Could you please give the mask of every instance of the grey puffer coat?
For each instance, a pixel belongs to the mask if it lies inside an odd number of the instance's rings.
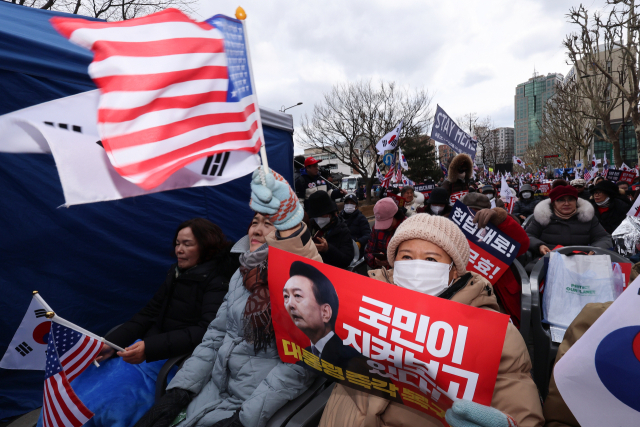
[[[605,230],[594,215],[594,209],[588,201],[577,198],[577,214],[566,220],[558,218],[553,211],[551,205],[551,200],[547,199],[538,203],[534,211],[534,219],[528,224],[526,231],[530,241],[529,249],[537,255],[542,244],[553,250],[557,245],[568,246],[593,246],[607,249],[613,246],[611,237]]]
[[[265,351],[255,353],[253,345],[243,339],[245,305],[250,294],[244,286],[239,269],[231,278],[228,291],[215,319],[211,322],[201,343],[172,380],[167,389],[178,388],[197,393],[188,406],[185,420],[180,423],[179,427],[210,426],[221,420],[231,417],[240,408],[240,422],[246,427],[264,426],[277,410],[290,400],[298,396],[307,389],[315,378],[313,373],[300,366],[284,363],[280,360],[275,342]],[[303,232],[296,236],[285,240],[276,239],[274,232],[267,236],[267,244],[316,260],[321,260],[307,230],[303,224]],[[245,252],[250,245],[247,236],[234,245],[233,252]]]

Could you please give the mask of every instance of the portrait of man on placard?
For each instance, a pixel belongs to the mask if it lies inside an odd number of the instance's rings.
[[[335,333],[335,327],[339,306],[339,298],[333,285],[327,277],[315,267],[300,261],[294,261],[290,268],[290,277],[283,288],[284,306],[293,322],[310,340],[310,345],[305,349],[321,359],[346,370],[352,364],[352,359],[360,360],[367,359],[351,346],[344,345],[342,339]]]

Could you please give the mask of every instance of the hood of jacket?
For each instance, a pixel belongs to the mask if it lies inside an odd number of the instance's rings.
[[[449,166],[447,180],[453,183],[457,182],[461,177],[460,172],[461,168],[465,173],[463,182],[468,182],[472,175],[473,169],[473,162],[470,156],[466,154],[462,153],[455,156],[452,160]]]
[[[495,293],[490,282],[478,274],[472,272],[468,272],[460,277],[446,290],[442,296],[450,300],[474,307],[489,309],[499,311],[499,307]],[[393,269],[387,269],[383,268],[369,271],[368,273],[369,277],[395,285],[393,279]]]
[[[554,214],[550,199],[546,199],[538,203],[534,210],[534,218],[543,228],[549,224],[551,219]],[[577,200],[577,219],[581,222],[588,222],[592,220],[594,216],[594,209],[590,202],[579,197]]]

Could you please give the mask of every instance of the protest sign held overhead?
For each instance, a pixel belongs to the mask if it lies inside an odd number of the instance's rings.
[[[89,67],[89,74],[101,91],[97,119],[102,145],[116,172],[129,181],[146,190],[157,187],[186,165],[202,158],[230,151],[240,151],[257,154],[263,142],[261,122],[253,85],[243,25],[239,20],[217,16],[204,23],[197,23],[178,10],[168,9],[151,15],[121,22],[108,23],[69,18],[52,18],[52,25],[69,40],[94,52],[94,60]]]
[[[606,172],[606,179],[614,182],[623,181],[632,184],[637,174],[633,171],[628,171],[613,169],[608,169]]]
[[[395,128],[384,136],[376,145],[376,149],[379,155],[383,155],[385,151],[394,150],[398,145],[399,137],[403,124],[402,120]]]
[[[280,357],[286,363],[295,363],[349,387],[398,402],[428,414],[447,425],[443,415],[456,399],[464,399],[490,406],[509,317],[504,315],[416,292],[349,272],[270,247],[268,278],[273,323]],[[323,324],[312,324],[309,320],[320,309],[323,314]],[[324,302],[320,305],[314,295],[320,295]]]
[[[467,238],[470,248],[470,259],[466,270],[479,273],[494,285],[508,268],[516,257],[520,247],[519,243],[490,223],[483,229],[478,229],[477,224],[472,223],[475,215],[471,209],[458,200],[454,205],[449,217],[453,222],[457,224]]]
[[[468,154],[474,161],[475,157],[477,144],[475,140],[460,128],[447,114],[438,104],[432,129],[431,138],[438,142],[445,144],[452,148],[455,152]]]
[[[582,427],[611,426],[640,426],[640,341],[640,312],[638,308],[640,301],[640,280],[636,279],[571,347],[555,366],[553,375],[561,396]]]

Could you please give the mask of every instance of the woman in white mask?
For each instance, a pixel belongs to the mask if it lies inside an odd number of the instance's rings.
[[[427,214],[438,216],[448,217],[451,209],[449,197],[449,192],[445,189],[441,187],[435,187],[431,192],[424,208],[418,211],[420,212],[429,213]]]
[[[492,311],[498,311],[499,307],[491,284],[479,274],[465,270],[469,259],[469,243],[456,224],[446,218],[422,214],[417,214],[402,222],[387,247],[387,256],[392,269],[373,270],[369,272],[370,277],[433,296]],[[510,322],[505,338],[502,355],[492,401],[490,407],[467,401],[459,400],[446,414],[447,422],[453,427],[473,426],[486,427],[516,425],[523,427],[544,425],[544,420],[536,386],[530,375],[531,363],[525,343],[517,329]],[[320,426],[324,427],[369,426],[421,426],[434,427],[442,425],[436,419],[393,402],[337,385],[327,403]]]
[[[364,215],[358,208],[358,200],[355,194],[348,194],[344,200],[344,206],[343,210],[340,214],[340,216],[345,222],[350,231],[351,237],[356,243],[358,245],[360,257],[363,256],[365,247],[371,234],[371,228],[367,219]]]

